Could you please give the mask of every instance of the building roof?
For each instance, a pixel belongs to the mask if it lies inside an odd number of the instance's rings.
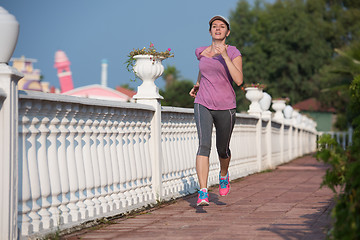
[[[100,99],[115,100],[126,101],[130,101],[131,97],[128,96],[128,95],[110,88],[106,87],[96,84],[92,85],[90,85],[77,88],[68,91],[63,93],[63,94],[67,95],[84,97]]]
[[[136,92],[132,90],[118,86],[117,85],[116,90],[130,97],[131,99],[136,93]]]
[[[337,111],[333,108],[327,108],[323,106],[322,105],[320,101],[319,101],[315,98],[310,98],[305,100],[304,100],[295,104],[293,107],[294,109],[298,109],[302,111],[322,112],[335,112]]]

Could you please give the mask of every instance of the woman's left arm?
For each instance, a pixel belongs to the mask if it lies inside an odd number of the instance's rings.
[[[227,51],[228,45],[219,45],[215,47],[216,51],[221,54],[227,66],[231,76],[234,82],[239,86],[243,83],[242,61],[242,56],[238,56],[232,60],[230,58],[227,53]]]
[[[227,54],[225,55],[227,56],[223,57],[228,68],[231,76],[234,82],[239,86],[243,83],[243,79],[242,64],[242,57],[240,56],[238,56],[232,60],[230,58]]]

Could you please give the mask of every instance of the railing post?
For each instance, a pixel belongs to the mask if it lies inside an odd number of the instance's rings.
[[[261,115],[262,111],[259,103],[257,102],[259,101],[252,101],[253,105],[254,104],[252,108],[248,110],[248,114],[254,116],[258,118],[258,120],[256,126],[256,147],[257,163],[258,171],[261,171],[262,165],[262,143],[261,139],[262,131],[262,119]],[[261,90],[255,89],[256,91],[260,91]],[[262,90],[261,92],[261,98],[262,96]]]
[[[265,134],[266,142],[267,156],[266,156],[268,167],[272,169],[274,167],[272,161],[272,143],[271,145],[272,140],[272,136],[271,119],[271,115],[267,116],[267,114],[264,118],[264,120],[267,120],[266,127],[266,136]]]
[[[163,196],[162,179],[162,167],[163,161],[162,157],[161,136],[161,105],[160,100],[164,98],[159,94],[159,89],[154,83],[156,79],[162,75],[164,68],[160,60],[152,61],[150,57],[146,56],[139,56],[135,65],[134,70],[136,74],[143,82],[138,88],[137,94],[133,96],[137,103],[145,104],[154,107],[155,111],[153,117],[151,121],[151,127],[150,148],[152,171],[152,184],[154,196],[157,201],[161,201]]]
[[[8,13],[5,9],[0,6],[0,95],[0,154],[1,158],[0,163],[0,191],[1,195],[0,200],[0,239],[18,239],[17,221],[18,201],[18,97],[17,82],[24,76],[15,69],[7,65],[15,49],[19,32],[19,25],[14,16]]]
[[[0,239],[17,239],[17,216],[18,206],[17,202],[18,188],[18,98],[17,81],[23,77],[17,70],[4,63],[0,63],[0,143],[0,154],[1,158],[0,165],[0,190],[1,194],[0,201]]]
[[[137,99],[137,103],[145,104],[153,106],[155,110],[153,117],[151,121],[151,131],[150,146],[152,169],[152,180],[153,192],[155,196],[156,200],[161,201],[163,195],[162,192],[162,159],[161,136],[161,108],[160,99],[143,99],[139,97]]]
[[[261,116],[260,116],[256,125],[256,137],[257,155],[257,163],[259,173],[261,170],[262,172],[262,120]]]
[[[284,163],[284,144],[285,138],[284,134],[285,136],[284,125],[284,119],[281,119],[283,120],[279,120],[281,121],[280,134],[280,162],[283,163]]]

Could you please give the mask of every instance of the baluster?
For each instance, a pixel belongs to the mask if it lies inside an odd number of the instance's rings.
[[[188,153],[187,144],[188,140],[187,117],[187,113],[185,116],[184,114],[181,120],[181,133],[182,139],[181,137],[182,142],[181,147],[183,155],[182,165],[183,165],[182,175],[181,180],[182,184],[181,185],[183,193],[184,194],[188,192],[190,183],[189,180],[190,175],[189,174],[189,169],[188,158],[189,160]]]
[[[179,114],[176,113],[175,133],[174,145],[175,149],[176,156],[175,163],[175,171],[176,175],[175,182],[176,183],[175,188],[175,193],[179,192],[181,189],[182,188],[180,179],[183,168],[182,167],[182,162],[183,160],[181,148],[182,141],[181,140],[181,132],[179,118]]]
[[[178,183],[179,181],[179,190],[183,192],[183,194],[184,194],[187,188],[186,185],[188,184],[183,180],[186,180],[187,172],[186,165],[186,154],[185,152],[186,150],[184,146],[186,141],[184,138],[186,133],[184,130],[183,118],[183,114],[182,116],[179,123],[179,137],[180,145],[179,143],[180,155],[180,173]]]
[[[137,185],[137,189],[135,190],[137,194],[137,197],[140,203],[146,200],[144,198],[145,192],[143,188],[144,184],[144,179],[143,170],[142,172],[145,163],[143,161],[140,154],[140,132],[140,128],[141,122],[138,120],[134,121],[133,147],[134,149],[134,157],[136,164],[136,171],[137,179],[136,181]],[[141,118],[141,111],[140,111],[136,113],[140,115],[139,116],[135,116],[137,119]]]
[[[107,133],[107,139],[110,150],[111,166],[112,166],[110,170],[112,171],[112,188],[113,188],[111,197],[113,200],[114,204],[114,208],[117,210],[121,208],[120,195],[119,197],[120,187],[119,185],[120,181],[119,167],[118,158],[116,138],[118,133],[117,129],[118,123],[119,125],[118,118],[118,111],[112,108],[111,108],[110,112],[112,116],[112,118],[111,116],[112,121],[108,121],[108,123],[106,127]]]
[[[97,147],[98,158],[100,177],[100,184],[101,196],[99,199],[101,203],[103,213],[109,212],[110,210],[110,205],[109,207],[107,196],[108,198],[107,191],[108,186],[107,171],[107,162],[104,149],[104,137],[105,133],[104,124],[105,126],[106,122],[104,119],[104,115],[106,114],[107,110],[103,111],[100,107],[98,110],[101,114],[99,118],[99,123],[98,127],[99,133],[97,138],[98,142]]]
[[[125,127],[124,119],[125,115],[123,110],[116,109],[116,113],[119,119],[119,122],[117,126],[117,133],[118,131],[116,138],[117,151],[117,155],[119,170],[119,187],[120,193],[119,191],[120,202],[122,207],[125,208],[130,205],[132,205],[132,202],[128,202],[127,195],[126,197],[125,192],[127,189],[127,172],[125,161],[126,157],[125,149],[124,125]]]
[[[166,176],[166,185],[165,183],[167,190],[166,195],[168,195],[172,193],[172,181],[173,175],[172,171],[173,165],[172,163],[173,157],[171,146],[172,136],[172,128],[171,117],[170,113],[167,113],[168,117],[167,116],[166,126],[167,124],[166,139],[166,151],[167,153],[166,160],[163,161],[166,162],[167,166],[167,171],[162,174]]]
[[[147,166],[147,160],[145,154],[145,131],[147,111],[142,111],[141,117],[139,118],[140,122],[139,129],[139,145],[140,157],[142,160],[142,176],[143,186],[142,186],[144,201],[148,202],[149,201],[151,196],[150,193],[151,190],[149,186],[149,182]]]
[[[151,183],[152,171],[152,167],[150,155],[150,150],[149,148],[150,144],[151,124],[151,113],[148,112],[145,118],[145,122],[146,122],[144,130],[145,135],[144,136],[144,148],[145,154],[144,154],[146,161],[146,173],[148,185],[148,193],[149,199],[151,202],[154,198],[155,199],[154,193],[150,187]]]
[[[58,137],[58,160],[60,177],[61,187],[61,205],[58,207],[61,211],[61,216],[64,224],[71,222],[70,210],[68,207],[69,199],[66,197],[70,190],[69,181],[67,161],[66,154],[66,136],[69,131],[66,126],[70,120],[67,119],[67,115],[71,109],[69,105],[62,104],[62,108],[60,113],[59,111],[59,116],[60,122],[59,129],[60,133]]]
[[[129,205],[133,205],[137,203],[136,196],[136,194],[134,190],[134,181],[136,178],[136,170],[133,165],[134,163],[133,152],[131,151],[132,139],[130,131],[131,127],[130,125],[131,125],[130,119],[128,115],[129,110],[126,110],[126,119],[124,119],[125,123],[124,128],[123,126],[124,132],[124,136],[123,134],[124,142],[124,155],[126,174],[126,189],[125,194]]]
[[[164,180],[163,186],[164,190],[163,192],[164,196],[168,195],[169,193],[169,161],[170,157],[169,144],[169,125],[168,118],[165,117],[169,115],[168,114],[164,114],[162,126],[162,151],[163,157],[162,161],[163,165],[163,182]]]
[[[101,186],[100,173],[98,156],[97,147],[99,143],[98,138],[99,132],[98,128],[99,122],[97,118],[98,118],[101,111],[99,108],[95,108],[94,117],[94,119],[92,123],[91,128],[92,133],[90,137],[91,141],[91,157],[93,166],[94,180],[94,196],[93,200],[95,203],[96,214],[99,215],[103,212],[102,207],[102,203],[107,201],[103,198],[102,200],[101,191]],[[100,203],[100,205],[96,204],[98,200]]]
[[[57,140],[57,136],[60,132],[57,127],[60,122],[57,115],[61,109],[61,104],[55,104],[55,110],[50,112],[49,130],[48,141],[49,142],[47,155],[49,172],[50,176],[51,196],[50,195],[51,201],[51,205],[49,209],[54,226],[57,226],[61,224],[60,213],[59,207],[61,203],[58,199],[58,196],[62,193],[61,188],[59,168],[58,157]]]
[[[194,144],[194,137],[195,139],[194,132],[194,128],[195,124],[193,115],[192,115],[188,117],[187,130],[188,134],[187,147],[189,163],[189,168],[190,174],[193,174],[192,171],[195,161],[194,161],[196,154],[196,144]]]
[[[194,118],[193,117],[192,125],[191,123],[192,129],[192,142],[191,146],[192,152],[196,155],[197,150],[199,142],[198,143],[198,139],[196,125]],[[191,163],[192,169],[192,174],[194,177],[193,176],[192,186],[194,190],[197,188],[196,175],[195,159],[196,158],[192,157],[192,165]]]
[[[132,179],[131,180],[132,188],[130,191],[134,200],[136,205],[140,202],[140,200],[138,194],[138,189],[140,184],[139,182],[138,169],[139,168],[137,168],[139,164],[138,159],[135,158],[135,154],[134,141],[135,143],[134,136],[135,126],[136,124],[134,120],[134,113],[130,110],[128,110],[130,123],[128,127],[129,131],[128,140],[129,138],[129,144],[128,146],[129,150],[129,154],[131,170]]]
[[[77,205],[81,220],[82,219],[86,219],[89,215],[86,204],[85,203],[86,197],[85,193],[86,189],[86,180],[83,153],[83,139],[85,131],[83,130],[83,126],[85,122],[84,118],[89,118],[86,114],[87,110],[87,106],[77,106],[77,113],[75,116],[75,120],[76,124],[74,126],[74,132],[75,130],[74,142],[75,162],[77,171],[76,173],[78,181],[78,200],[76,204]]]
[[[27,137],[30,132],[29,130],[30,120],[27,115],[31,107],[31,102],[27,101],[22,101],[24,102],[19,102],[19,129],[18,127],[19,135],[19,180],[18,211],[18,223],[20,230],[21,235],[29,235],[31,232],[31,219],[28,215],[32,209],[29,206],[31,202],[31,196],[30,181],[28,165],[28,153],[27,148],[28,146]]]
[[[67,116],[69,120],[68,123],[68,132],[66,140],[67,140],[66,149],[67,165],[68,169],[69,185],[69,202],[67,206],[70,210],[70,213],[72,222],[76,222],[80,219],[80,215],[79,208],[77,204],[79,200],[76,194],[79,190],[78,185],[78,180],[76,164],[75,155],[75,148],[74,139],[76,131],[74,126],[77,122],[75,118],[76,113],[77,114],[79,110],[79,106],[76,104],[68,106],[70,107],[70,111]]]
[[[84,143],[83,148],[83,155],[84,167],[86,183],[86,198],[85,203],[88,211],[89,217],[94,217],[96,213],[96,209],[99,209],[100,203],[94,195],[95,189],[94,171],[93,169],[94,165],[93,160],[93,156],[91,153],[91,141],[92,141],[90,137],[92,133],[91,127],[93,122],[92,118],[93,114],[93,107],[84,107],[84,114],[87,118],[84,124],[84,134],[83,139]]]
[[[103,140],[104,144],[104,151],[106,170],[106,177],[107,175],[105,191],[106,189],[106,195],[105,200],[106,198],[109,210],[109,211],[113,211],[114,209],[114,200],[112,196],[114,192],[113,189],[113,176],[112,169],[113,169],[111,157],[110,146],[110,129],[109,127],[112,123],[113,112],[112,109],[107,108],[103,108],[104,120],[104,136]]]
[[[193,123],[194,125],[193,119],[193,115],[190,119],[188,116],[186,127],[187,132],[186,147],[186,152],[188,153],[187,158],[188,177],[189,187],[188,192],[192,192],[195,187],[195,181],[194,177],[193,166],[195,166],[196,150],[194,150],[195,148],[193,130]]]
[[[174,176],[173,173],[173,160],[172,143],[173,139],[172,138],[173,125],[171,121],[171,117],[170,113],[168,113],[169,115],[167,121],[167,132],[166,136],[167,140],[166,144],[167,146],[167,158],[166,160],[168,167],[166,174],[167,174],[167,194],[171,194],[173,191],[173,185],[172,180]]]
[[[41,221],[44,229],[49,229],[53,225],[50,216],[51,214],[48,209],[50,208],[50,202],[47,200],[50,195],[50,180],[48,163],[47,154],[47,134],[49,133],[49,129],[45,126],[49,121],[48,117],[41,116],[39,128],[38,129],[40,133],[38,136],[38,146],[39,146],[37,150],[38,166],[40,184],[41,198],[41,208],[38,213],[41,217]],[[41,108],[41,113],[48,113],[51,108],[51,104],[39,105],[39,108]],[[40,110],[39,113],[40,115]]]
[[[142,169],[143,189],[143,193],[144,201],[148,201],[152,198],[150,194],[151,190],[149,186],[150,182],[149,184],[148,165],[147,158],[145,150],[145,145],[146,123],[146,119],[147,113],[143,111],[139,119],[143,120],[139,123],[139,149],[140,157],[142,160]]]
[[[175,152],[176,151],[175,147],[176,149],[175,143],[176,145],[176,140],[175,136],[176,132],[175,127],[176,127],[173,121],[172,117],[171,116],[170,123],[171,130],[169,133],[169,142],[170,158],[168,159],[169,163],[169,170],[171,177],[169,182],[170,186],[170,191],[172,195],[175,191],[176,183],[176,162],[177,156]]]
[[[29,133],[27,140],[28,148],[27,146],[28,152],[28,163],[29,175],[31,194],[31,210],[28,216],[32,219],[31,223],[33,228],[34,233],[40,231],[42,228],[41,220],[41,216],[37,212],[42,208],[38,205],[38,201],[41,197],[40,186],[40,182],[38,169],[37,162],[37,154],[36,137],[39,132],[35,125],[39,123],[39,119],[36,117],[39,112],[39,106],[32,104],[31,115],[29,113],[30,120]]]

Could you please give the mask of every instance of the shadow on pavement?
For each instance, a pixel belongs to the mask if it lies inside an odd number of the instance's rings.
[[[333,200],[329,200],[326,207],[322,208],[315,213],[311,214],[305,214],[295,218],[286,218],[282,221],[277,223],[272,224],[267,228],[260,228],[257,229],[266,232],[271,232],[276,234],[283,239],[287,240],[294,239],[307,239],[311,240],[315,239],[317,240],[321,239],[325,239],[331,227],[331,210],[334,204]],[[301,223],[297,223],[299,218],[308,219]]]
[[[210,204],[222,205],[226,205],[226,203],[222,202],[217,194],[213,193],[209,191],[209,198],[210,206],[198,206],[196,205],[198,193],[195,193],[190,196],[184,197],[183,199],[189,203],[189,207],[190,206],[196,210],[196,213],[207,213],[206,208],[210,207],[212,205]]]

